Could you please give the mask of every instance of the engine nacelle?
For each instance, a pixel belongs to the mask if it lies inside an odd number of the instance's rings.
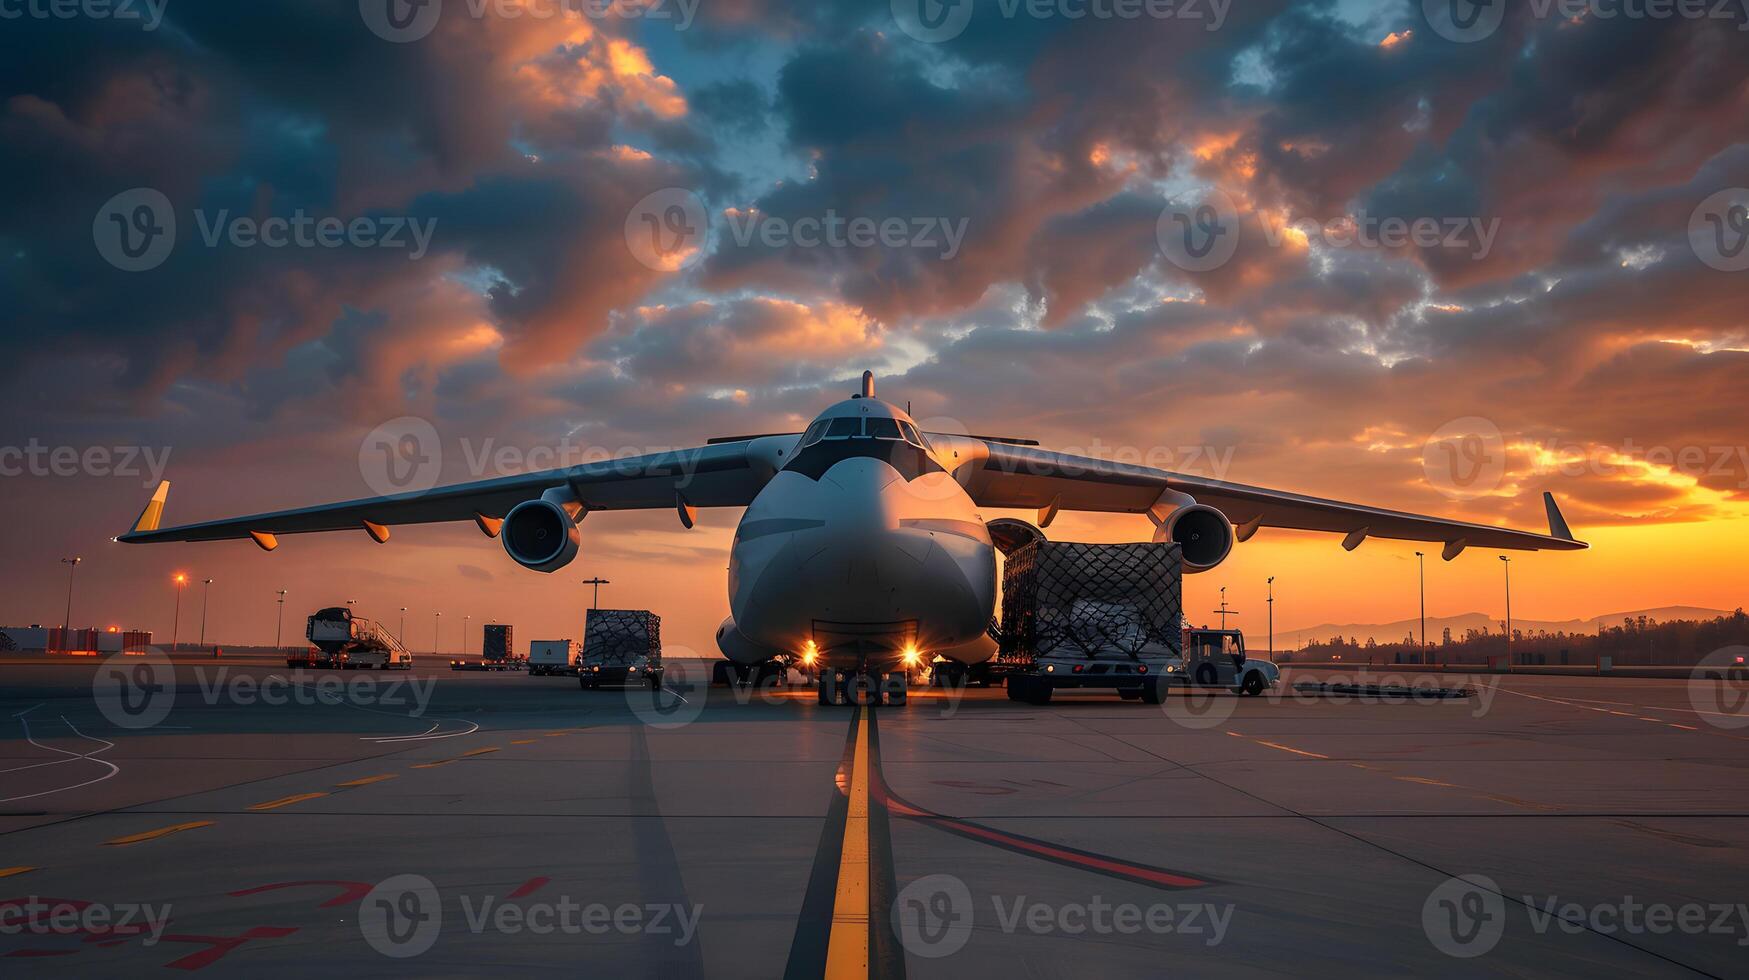
[[[1221,511],[1203,504],[1189,503],[1174,509],[1157,528],[1153,538],[1155,542],[1173,541],[1181,545],[1184,570],[1188,573],[1200,573],[1216,567],[1231,553],[1235,539],[1235,532],[1230,522]]]
[[[543,498],[523,502],[511,509],[504,519],[500,537],[506,551],[513,560],[529,569],[551,573],[570,563],[579,554],[581,541],[580,530],[565,507],[555,501]]]
[[[716,641],[725,658],[736,664],[757,664],[772,661],[780,657],[800,655],[803,651],[785,651],[756,642],[739,632],[732,616],[723,620],[716,632]]]

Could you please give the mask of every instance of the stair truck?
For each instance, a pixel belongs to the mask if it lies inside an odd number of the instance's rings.
[[[581,689],[592,689],[610,685],[640,686],[647,685],[653,690],[661,689],[664,672],[661,651],[659,615],[647,610],[589,609],[586,616],[583,646],[577,669]]]
[[[1113,544],[1095,544],[1049,541],[1040,536],[1005,554],[997,668],[1006,678],[1009,699],[1037,705],[1047,704],[1056,689],[1109,689],[1125,699],[1160,704],[1182,669],[1182,554],[1176,542]]]
[[[306,637],[317,652],[306,665],[323,668],[352,669],[387,669],[410,670],[413,664],[412,655],[395,635],[374,621],[355,615],[349,606],[323,608],[307,618]]]

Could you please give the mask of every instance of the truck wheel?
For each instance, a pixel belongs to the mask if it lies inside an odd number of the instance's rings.
[[[1262,694],[1264,687],[1264,679],[1261,671],[1247,671],[1244,676],[1241,687],[1243,693],[1248,696],[1258,696]]]
[[[1205,662],[1199,665],[1195,672],[1195,680],[1198,685],[1208,687],[1215,686],[1218,682],[1218,671],[1213,664]]]
[[[1167,683],[1165,678],[1156,676],[1145,682],[1141,690],[1141,697],[1144,702],[1151,705],[1158,705],[1163,704],[1167,693]]]

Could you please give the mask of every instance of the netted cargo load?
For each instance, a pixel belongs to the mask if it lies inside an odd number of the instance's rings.
[[[1041,540],[1023,546],[1006,556],[1003,577],[1002,620],[996,634],[1002,663],[1029,664],[1037,657],[1160,656],[1180,656],[1182,643],[1181,548],[1177,543],[1092,544]]]
[[[490,661],[500,661],[512,659],[514,655],[514,636],[512,624],[487,624],[482,629],[482,659]]]
[[[582,659],[590,664],[627,666],[660,662],[660,617],[649,610],[631,610],[592,609],[587,612]]]

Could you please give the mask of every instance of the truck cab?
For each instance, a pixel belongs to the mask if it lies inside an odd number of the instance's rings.
[[[1279,683],[1279,668],[1271,661],[1247,658],[1242,632],[1238,630],[1189,628],[1184,631],[1182,664],[1173,672],[1181,674],[1186,683],[1201,687],[1227,687],[1238,693],[1255,696]]]

